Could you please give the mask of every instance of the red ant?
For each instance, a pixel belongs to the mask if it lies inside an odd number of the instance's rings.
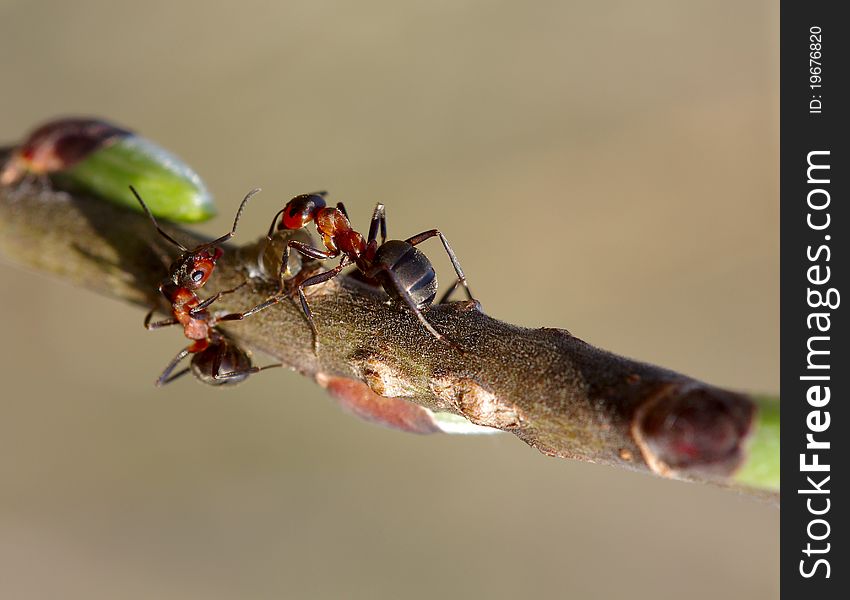
[[[288,261],[291,248],[307,257],[320,260],[344,255],[338,266],[297,283],[297,290],[302,308],[313,332],[316,349],[318,344],[318,334],[311,311],[306,300],[303,289],[335,278],[346,267],[352,264],[368,279],[377,281],[391,297],[404,303],[430,334],[439,340],[458,348],[456,344],[437,331],[422,313],[433,303],[437,290],[436,274],[429,259],[415,246],[432,237],[439,236],[457,274],[457,280],[438,301],[443,304],[458,285],[462,284],[469,299],[473,299],[460,264],[445,236],[437,229],[428,230],[404,240],[386,240],[385,205],[378,203],[374,210],[367,239],[352,228],[344,204],[337,203],[336,208],[326,207],[325,191],[293,197],[275,216],[268,231],[268,239],[272,237],[278,217],[282,216],[277,230],[297,230],[314,221],[326,250],[293,240],[288,242],[282,256],[279,274],[281,293],[243,314],[246,316],[279,302],[289,272]],[[379,228],[381,236],[380,245],[377,240]]]
[[[131,186],[131,190],[160,235],[181,250],[181,254],[169,268],[169,275],[160,283],[159,290],[172,305],[172,317],[151,323],[155,308],[147,314],[144,323],[146,329],[151,330],[178,324],[183,326],[185,336],[194,342],[179,352],[167,366],[156,382],[157,387],[164,385],[191,371],[202,382],[213,385],[232,384],[239,383],[253,373],[281,365],[277,364],[260,368],[252,366],[249,354],[216,327],[219,322],[243,319],[244,314],[238,313],[214,316],[206,309],[221,296],[233,292],[240,287],[220,292],[202,302],[194,292],[207,282],[223,252],[218,246],[235,235],[239,220],[246,204],[260,189],[255,189],[247,194],[240,205],[230,232],[214,240],[189,249],[178,242],[161,228],[153,215],[136,190]],[[194,354],[190,366],[172,375],[177,365],[190,354]]]

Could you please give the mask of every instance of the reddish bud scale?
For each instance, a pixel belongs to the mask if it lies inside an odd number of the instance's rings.
[[[33,131],[18,149],[14,153],[0,174],[0,183],[7,185],[17,182],[27,174],[43,175],[64,170],[76,165],[96,151],[132,134],[132,132],[103,121],[80,118],[69,118],[51,121]]]
[[[131,185],[153,196],[149,208],[154,215],[172,220],[194,222],[208,219],[216,213],[212,198],[198,175],[187,164],[165,149],[125,128],[95,118],[63,118],[52,120],[31,131],[0,168],[0,184],[10,186],[35,178],[61,189],[82,190],[114,203],[136,210],[140,208],[126,190]]]
[[[663,392],[639,413],[636,419],[637,428],[634,432],[648,462],[663,473],[668,469],[674,472],[684,469],[725,476],[734,471],[744,458],[743,443],[752,426],[755,408],[743,395],[721,390],[686,385],[672,386]]]
[[[376,424],[410,433],[425,434],[437,433],[441,431],[434,421],[432,414],[427,409],[406,400],[398,398],[388,398],[377,395],[363,382],[350,378],[330,376],[320,376],[318,380],[339,403],[342,407],[356,416]]]

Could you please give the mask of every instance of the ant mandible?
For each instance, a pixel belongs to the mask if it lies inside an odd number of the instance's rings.
[[[279,295],[246,312],[246,316],[279,302],[289,272],[288,261],[291,248],[309,258],[321,260],[343,256],[338,266],[308,278],[296,285],[302,308],[314,335],[314,350],[318,344],[318,332],[303,290],[307,287],[327,281],[337,276],[346,267],[352,264],[368,279],[376,280],[392,298],[402,301],[431,335],[441,341],[459,349],[457,345],[435,329],[422,312],[433,303],[437,290],[436,274],[430,260],[415,246],[432,237],[439,237],[457,274],[457,278],[438,303],[444,303],[459,283],[463,285],[468,299],[473,299],[461,266],[446,237],[437,229],[432,229],[403,240],[386,240],[386,218],[384,205],[379,203],[374,210],[367,239],[352,228],[344,205],[338,202],[335,208],[327,207],[325,199],[326,191],[295,196],[274,217],[267,235],[270,240],[279,216],[278,230],[297,230],[313,221],[322,239],[325,250],[294,240],[288,242],[282,256],[279,275],[281,291]],[[381,236],[380,245],[377,240],[379,229]]]
[[[281,366],[277,364],[260,368],[252,366],[249,355],[216,326],[219,322],[243,319],[243,313],[233,313],[220,316],[211,315],[207,308],[224,294],[231,293],[240,287],[220,292],[202,302],[195,292],[207,282],[223,252],[218,246],[234,236],[240,218],[246,204],[260,189],[255,189],[247,194],[240,205],[230,232],[214,240],[189,249],[178,242],[161,228],[153,215],[136,190],[131,186],[131,190],[160,235],[181,250],[181,254],[169,268],[169,275],[159,284],[159,290],[172,305],[172,317],[151,323],[155,308],[149,312],[144,321],[145,328],[151,330],[178,324],[183,326],[185,336],[194,342],[189,346],[181,350],[167,366],[156,382],[157,387],[164,385],[191,371],[202,382],[213,385],[232,384],[241,382],[251,374],[268,368]],[[172,374],[177,365],[190,354],[193,355],[190,366],[176,373]]]

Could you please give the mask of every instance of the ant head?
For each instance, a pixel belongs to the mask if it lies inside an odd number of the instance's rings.
[[[279,228],[292,230],[299,229],[303,227],[315,218],[316,213],[327,205],[324,199],[325,192],[318,192],[316,193],[299,195],[290,200],[285,207],[283,211],[283,216]]]
[[[223,251],[217,247],[209,247],[205,245],[195,250],[184,253],[169,267],[169,280],[175,287],[193,290],[201,288],[208,280],[215,268],[217,260],[223,255]]]
[[[227,241],[235,235],[239,220],[246,204],[260,189],[255,189],[248,193],[242,201],[236,214],[231,231],[215,240],[208,242],[190,250],[178,242],[160,227],[155,218],[136,190],[130,186],[132,192],[160,235],[181,250],[182,254],[170,267],[166,287],[186,288],[192,290],[202,287],[207,281],[215,268],[216,262],[224,253],[217,245]]]

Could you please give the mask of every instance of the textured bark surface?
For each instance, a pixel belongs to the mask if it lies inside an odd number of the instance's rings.
[[[431,409],[462,415],[474,423],[509,431],[545,454],[652,472],[660,476],[726,484],[745,457],[745,445],[757,409],[749,396],[720,389],[668,370],[622,357],[594,347],[560,329],[526,329],[501,322],[482,313],[474,302],[456,302],[428,309],[427,316],[437,328],[463,347],[462,353],[434,339],[405,308],[387,303],[385,293],[346,276],[310,289],[309,301],[320,333],[318,356],[313,351],[311,332],[296,302],[284,301],[243,321],[221,325],[246,348],[263,351],[327,387],[356,413],[365,396],[362,381],[378,396],[401,398]],[[17,189],[0,188],[0,251],[20,264],[57,275],[97,292],[145,306],[163,305],[156,288],[173,253],[144,216],[93,198],[25,186]],[[264,239],[241,246],[225,246],[225,254],[203,292],[204,297],[248,281],[236,292],[222,297],[213,307],[223,311],[242,311],[269,297],[277,287],[265,274],[274,268],[275,248],[268,250]],[[176,228],[165,227],[188,247],[200,241],[195,235]],[[401,420],[427,431],[414,410]],[[239,231],[238,240],[252,240],[252,232]]]

